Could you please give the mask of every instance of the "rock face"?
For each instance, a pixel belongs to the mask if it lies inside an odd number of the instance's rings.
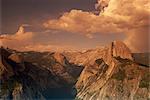
[[[88,86],[96,80],[92,79],[91,78],[90,80],[91,76],[96,75],[100,77],[101,75],[107,71],[108,67],[108,65],[102,60],[104,59],[97,59],[93,65],[87,66],[86,66],[82,72],[78,81],[76,84],[76,88],[79,89],[83,88],[82,89],[86,88],[86,86]]]
[[[31,52],[29,53],[25,53],[24,56],[24,60],[28,62],[32,62],[33,64],[37,66],[41,66],[41,67],[46,69],[50,71],[54,76],[58,76],[64,79],[67,79],[65,80],[72,84],[76,82],[75,79],[76,81],[76,79],[80,74],[83,68],[82,66],[78,66],[74,64],[68,62],[68,61],[64,55],[60,53],[56,52],[57,53],[52,52],[42,53]]]
[[[69,61],[70,62],[77,64],[86,66],[87,65],[93,64],[94,63],[96,59],[103,58],[103,61],[104,59],[106,63],[109,63],[111,60],[112,56],[115,57],[120,57],[124,59],[128,59],[133,60],[131,52],[129,49],[123,42],[119,41],[115,41],[113,42],[107,46],[102,48],[88,50],[83,52],[74,52],[64,53],[64,54],[67,58]]]
[[[73,98],[75,94],[71,94],[72,89],[74,84],[75,84],[77,78],[73,75],[77,73],[72,71],[73,70],[74,70],[78,72],[78,77],[83,68],[77,66],[70,63],[66,60],[65,56],[59,53],[47,53],[41,54],[43,53],[29,52],[25,53],[11,52],[9,50],[2,48],[0,48],[1,53],[0,54],[0,82],[1,80],[0,87],[1,85],[0,97],[4,99],[14,99],[18,100],[23,99],[31,99],[29,100],[36,99],[48,99],[53,98],[53,96],[57,98],[60,98],[61,95],[64,94],[66,98]],[[58,95],[54,95],[52,94],[56,92],[56,90]],[[30,62],[26,61],[29,60]],[[36,56],[33,55],[35,54]]]
[[[14,53],[12,54],[7,58],[10,59],[15,62],[18,63],[23,63],[23,56],[22,58],[21,54]]]
[[[10,53],[5,50],[6,49],[1,48],[0,51],[0,79],[4,79],[4,80],[8,78],[9,77],[14,75],[13,69],[6,61],[8,57],[9,55],[10,57]]]
[[[97,56],[99,57],[98,59],[95,55],[96,61],[94,58],[94,63],[87,64],[81,74],[77,83],[76,82],[76,87],[78,91],[76,99],[87,100],[134,100],[141,99],[143,100],[148,98],[148,87],[148,81],[150,81],[148,78],[144,81],[147,85],[145,85],[141,87],[143,78],[145,74],[144,75],[144,71],[148,77],[148,69],[143,68],[141,67],[133,61],[132,55],[130,51],[123,42],[115,41],[107,48],[102,52],[101,51],[101,56]],[[142,93],[140,92],[143,91]],[[141,95],[144,94],[143,96]]]
[[[131,52],[129,49],[123,42],[119,41],[116,41],[112,42],[111,49],[112,47],[112,56],[115,57],[120,57],[124,59],[128,59],[133,60]]]
[[[21,54],[17,53],[15,53],[11,54],[8,58],[10,60],[16,63],[18,66],[15,67],[14,70],[21,72],[25,70],[25,66],[24,62],[23,57]]]

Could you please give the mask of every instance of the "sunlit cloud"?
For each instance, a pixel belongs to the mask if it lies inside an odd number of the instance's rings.
[[[20,26],[19,30],[14,34],[10,35],[6,34],[4,35],[0,35],[0,40],[2,45],[5,47],[15,48],[24,47],[24,46],[32,43],[32,39],[34,35],[34,33],[32,32],[24,32],[24,30],[23,26]]]
[[[44,29],[42,32],[34,32],[32,31],[26,32],[25,27],[29,27],[33,26],[29,24],[25,24],[21,25],[16,33],[9,35],[0,35],[0,45],[1,45],[19,50],[33,50],[37,51],[60,50],[58,51],[69,49],[76,49],[76,48],[70,45],[52,43],[50,39],[48,38],[52,36],[49,34],[62,34],[65,32],[83,35],[84,36],[90,39],[94,39],[95,34],[112,36],[110,35],[115,34],[114,36],[119,35],[125,35],[126,37],[123,41],[126,43],[133,52],[142,52],[149,51],[149,41],[150,35],[149,37],[150,20],[149,15],[150,17],[150,4],[149,0],[98,0],[96,4],[95,3],[95,8],[98,12],[98,14],[91,12],[74,9],[68,12],[65,12],[63,15],[56,19],[50,19],[46,21],[43,23]]]
[[[99,11],[99,15],[95,15],[94,13],[75,9],[65,13],[58,19],[51,19],[44,23],[44,26],[49,29],[53,29],[66,31],[74,33],[85,34],[86,37],[92,38],[92,34],[98,33],[101,34],[126,34],[127,38],[124,40],[125,42],[132,50],[137,52],[142,51],[148,51],[148,37],[150,24],[149,26],[150,7],[147,5],[150,5],[150,4],[149,0],[102,0],[98,0],[98,4],[97,2],[96,7]]]
[[[21,51],[42,51],[40,52],[47,51],[56,51],[71,50],[75,50],[75,47],[69,45],[65,45],[51,44],[51,40],[50,39],[46,39],[46,37],[51,37],[49,36],[51,35],[46,33],[50,33],[54,34],[58,32],[58,31],[49,30],[43,32],[45,33],[31,32],[26,32],[25,28],[23,28],[28,26],[25,25],[21,25],[18,30],[15,34],[0,35],[0,46],[6,47],[10,47],[9,48]],[[44,36],[45,40],[43,40],[43,38]]]

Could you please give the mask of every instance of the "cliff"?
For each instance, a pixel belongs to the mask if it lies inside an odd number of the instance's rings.
[[[7,49],[1,48],[0,49],[0,82],[1,80],[0,87],[1,85],[0,97],[4,99],[15,99],[13,100],[28,99],[30,100],[35,99],[40,99],[59,98],[63,97],[72,99],[75,95],[75,92],[73,95],[72,92],[73,86],[77,80],[76,80],[83,68],[72,64],[68,62],[62,54],[58,53],[47,53],[27,52],[19,52]],[[58,95],[54,95],[54,93],[56,94]]]
[[[124,43],[119,41],[115,41],[103,52],[101,52],[101,56],[98,56],[99,58],[94,59],[94,63],[92,63],[88,65],[86,65],[79,78],[78,82],[76,83],[76,87],[78,91],[76,99],[87,100],[114,100],[135,100],[140,99],[144,100],[148,98],[149,91],[148,93],[149,86],[148,83],[150,81],[148,77],[149,77],[149,75],[148,68],[146,68],[137,64],[137,63],[133,61],[132,55],[129,49]]]

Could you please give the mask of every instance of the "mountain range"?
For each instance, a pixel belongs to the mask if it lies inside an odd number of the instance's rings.
[[[25,100],[33,100],[37,99],[47,100],[63,99],[76,100],[146,100],[150,99],[149,86],[150,79],[149,68],[150,67],[149,62],[149,57],[150,53],[131,53],[130,49],[121,41],[115,41],[102,48],[92,49],[80,52],[76,51],[77,52],[71,52],[67,51],[63,52],[42,52],[28,51],[22,52],[6,48],[0,47],[0,82],[1,86],[0,97],[2,99]]]

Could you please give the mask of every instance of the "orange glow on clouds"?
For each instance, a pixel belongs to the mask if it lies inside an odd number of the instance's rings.
[[[74,9],[69,12],[64,13],[60,18],[56,19],[51,19],[47,21],[42,25],[49,30],[54,30],[65,31],[73,33],[80,34],[84,35],[89,38],[93,38],[93,34],[97,33],[98,34],[124,34],[127,36],[125,40],[123,40],[132,50],[134,52],[140,52],[149,51],[148,48],[149,44],[148,38],[150,38],[149,34],[150,20],[149,18],[150,14],[150,4],[149,0],[103,0],[103,2],[100,1],[102,0],[98,0],[98,4],[97,2],[96,7],[99,11],[104,10],[104,11],[99,13],[99,15],[95,15],[94,13]],[[32,37],[37,36],[38,38],[39,33],[31,32],[24,32],[23,26],[21,26],[19,30],[16,34],[12,35],[1,35],[0,41],[0,45],[8,46],[19,50],[46,50],[51,50],[52,48],[57,49],[62,49],[60,50],[73,48],[75,47],[69,46],[64,46],[50,45],[52,44],[47,45],[43,45],[39,42],[40,43],[35,43],[33,42],[34,38]]]

